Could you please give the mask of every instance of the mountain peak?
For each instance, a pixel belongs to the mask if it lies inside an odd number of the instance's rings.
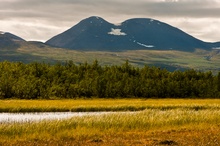
[[[13,34],[7,32],[3,34],[6,35],[4,36],[14,41],[26,41],[20,37],[17,36]]]
[[[5,32],[1,31],[0,30],[0,34],[5,34]]]
[[[93,16],[80,21],[79,23],[63,33],[56,36],[47,41],[46,44],[58,47],[71,49],[78,50],[88,50],[111,51],[134,50],[156,49],[157,50],[174,50],[189,51],[191,52],[198,48],[203,49],[210,49],[214,46],[216,46],[216,44],[211,45],[207,43],[195,38],[179,29],[163,22],[149,18],[135,18],[127,20],[119,24],[113,24],[108,22],[102,18],[97,16]]]
[[[144,22],[148,21],[147,22],[159,21],[151,18],[132,18],[130,19],[129,19],[123,22],[141,22],[146,21]]]
[[[6,32],[0,31],[0,43],[1,41],[0,46],[0,50],[2,49],[13,50],[18,48],[21,42],[25,42],[25,40],[13,34]]]
[[[10,39],[8,40],[17,41],[26,41],[20,37],[17,36],[11,33],[7,32],[0,31],[0,34],[1,38]]]
[[[92,16],[85,19],[89,19],[98,20],[100,19],[104,20],[104,19],[98,16]]]
[[[96,16],[92,16],[90,17],[89,17],[85,19],[84,19],[81,21],[79,22],[82,23],[92,24],[96,24],[109,23],[107,21],[100,17]]]
[[[145,26],[149,25],[153,25],[157,26],[162,24],[166,24],[162,22],[151,18],[131,18],[133,19],[129,19],[121,23],[124,25],[145,25]]]

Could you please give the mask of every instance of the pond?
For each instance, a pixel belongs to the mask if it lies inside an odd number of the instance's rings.
[[[41,112],[37,113],[0,113],[0,123],[4,123],[19,122],[30,122],[46,120],[59,120],[66,119],[74,117],[91,116],[106,114],[114,113],[116,112]]]

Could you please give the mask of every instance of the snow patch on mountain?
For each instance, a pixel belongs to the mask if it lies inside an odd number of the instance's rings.
[[[147,48],[153,48],[154,46],[153,45],[149,45],[143,44],[139,42],[137,42],[137,44],[143,46]]]
[[[117,29],[111,28],[111,32],[108,32],[108,34],[112,35],[123,36],[128,35],[124,32],[121,32],[121,29]]]
[[[214,47],[216,48],[211,48],[215,50],[220,50],[220,47]]]
[[[0,34],[5,34],[5,32],[0,31]]]

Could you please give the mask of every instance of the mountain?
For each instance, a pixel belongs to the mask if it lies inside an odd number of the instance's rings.
[[[97,59],[100,65],[122,65],[127,59],[131,65],[138,67],[142,67],[146,65],[169,69],[169,71],[191,69],[195,69],[201,71],[211,71],[216,74],[220,71],[219,63],[220,61],[220,42],[212,43],[204,42],[193,37],[174,27],[159,21],[151,19],[131,19],[119,24],[112,24],[99,17],[90,17],[82,21],[63,33],[53,38],[45,43],[33,41],[27,41],[13,34],[9,33],[0,32],[0,61],[17,61],[26,63],[35,62],[55,63],[60,62],[64,63],[69,60],[73,61],[76,64],[81,64],[86,62],[91,63],[96,59]]]
[[[29,63],[34,61],[38,61],[43,62],[41,61],[48,62],[56,62],[53,58],[49,57],[46,56],[48,53],[47,49],[50,49],[50,53],[52,53],[54,49],[47,45],[41,42],[30,42],[26,41],[20,37],[8,32],[4,32],[0,31],[0,61],[11,61],[15,62],[19,61],[20,62]],[[45,53],[45,56],[40,55],[39,55],[42,51],[44,55]]]
[[[184,32],[179,29],[157,20],[145,18],[140,18],[130,19],[125,21],[120,24],[112,24],[99,17],[94,17],[94,16],[83,20],[68,30],[48,40],[46,44],[57,47],[66,48],[68,49],[86,51],[86,50],[95,51],[113,51],[136,50],[174,50],[187,51],[191,52],[197,49],[204,49],[208,50],[214,47],[219,47],[220,45],[219,43],[210,43],[204,42]]]
[[[0,31],[0,47],[1,51],[3,49],[13,50],[17,48],[19,48],[20,44],[20,42],[25,42],[25,40],[13,34],[6,32],[4,32]]]

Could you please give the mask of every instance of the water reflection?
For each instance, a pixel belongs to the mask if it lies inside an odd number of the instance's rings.
[[[50,120],[59,120],[66,119],[78,116],[78,117],[80,116],[97,115],[105,114],[110,113],[114,113],[112,112],[46,112],[44,113],[0,113],[0,123],[20,122],[31,122],[35,121]]]

